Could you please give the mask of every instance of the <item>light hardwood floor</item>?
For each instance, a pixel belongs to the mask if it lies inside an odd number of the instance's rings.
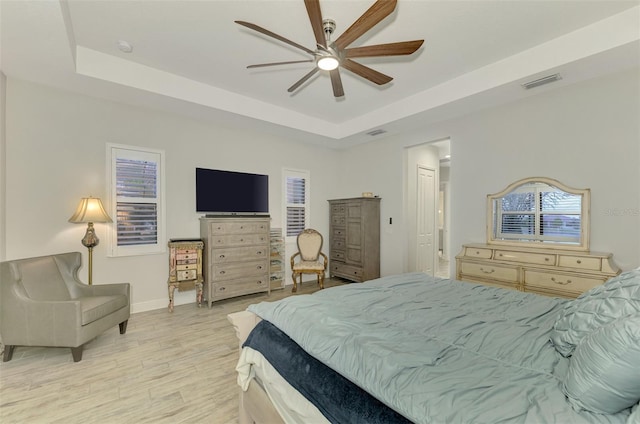
[[[69,348],[16,347],[12,361],[0,363],[0,420],[3,424],[14,423],[114,423],[238,423],[238,389],[235,370],[238,354],[238,346],[233,328],[226,318],[227,314],[245,309],[249,304],[277,300],[290,295],[291,285],[282,290],[273,291],[271,295],[258,294],[217,302],[209,309],[205,306],[198,308],[193,304],[177,306],[172,314],[165,309],[134,314],[130,317],[126,334],[120,336],[117,325],[86,345],[81,362],[73,363]],[[299,290],[299,294],[307,294],[318,290],[315,282],[305,282]],[[326,279],[325,287],[345,284],[341,279]]]

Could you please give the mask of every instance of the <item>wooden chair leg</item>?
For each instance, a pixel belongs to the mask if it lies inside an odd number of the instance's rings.
[[[292,293],[298,292],[297,291],[297,276],[295,272],[293,272],[292,275],[293,284]]]
[[[125,322],[119,323],[119,326],[120,334],[125,334],[127,329],[128,320],[123,321]]]
[[[5,345],[4,348],[3,358],[3,362],[7,362],[11,360],[15,347],[15,345]]]
[[[324,271],[323,273],[318,275],[319,277],[319,279],[320,289],[324,289],[324,282],[325,276]]]
[[[78,362],[81,361],[82,357],[83,349],[83,345],[73,348],[72,346],[71,350],[74,362]]]

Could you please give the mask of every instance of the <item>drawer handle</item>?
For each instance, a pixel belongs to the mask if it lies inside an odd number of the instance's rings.
[[[256,282],[257,285],[261,285],[264,283],[260,280],[259,280],[257,281]]]
[[[547,262],[548,262],[551,260],[548,258],[543,259]]]
[[[260,264],[259,266],[258,264],[257,269],[261,270],[263,268]]]
[[[220,255],[219,256],[220,260],[221,259],[225,258],[225,256],[226,255],[222,254]]]
[[[223,270],[218,273],[221,275],[222,275],[226,273],[227,272]]]
[[[258,255],[260,255],[264,252],[262,251],[257,251],[256,254]]]
[[[217,290],[222,291],[223,291],[227,288],[224,287],[221,287]]]
[[[556,280],[555,277],[551,277],[551,281],[557,284],[562,285],[566,285],[571,284],[571,280],[570,279],[566,280],[566,282]]]
[[[483,268],[480,268],[480,271],[486,274],[491,274],[496,271],[494,270],[496,269],[492,269],[488,271]]]
[[[580,260],[575,261],[578,263],[576,264],[580,264],[583,262]]]

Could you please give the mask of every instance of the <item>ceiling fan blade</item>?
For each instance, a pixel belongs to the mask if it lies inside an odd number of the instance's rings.
[[[326,39],[324,34],[322,18],[321,10],[319,0],[304,0],[304,1],[310,21],[314,34],[317,44],[326,47]]]
[[[415,40],[410,41],[391,43],[344,49],[345,58],[369,57],[392,56],[401,55],[409,55],[415,52],[424,42],[424,40]]]
[[[290,61],[280,62],[266,63],[260,64],[256,64],[247,66],[247,70],[248,69],[273,66],[291,64],[301,63],[305,63],[314,62],[312,61],[314,60],[311,59],[307,60]]]
[[[381,73],[361,64],[356,62],[349,59],[346,59],[341,62],[341,66],[350,71],[378,85],[382,85],[389,82],[394,79],[387,75]]]
[[[261,33],[267,35],[280,41],[302,50],[310,54],[314,55],[315,52],[303,46],[285,38],[279,35],[257,25],[248,22],[242,21],[234,21],[238,24],[246,27]]]
[[[392,13],[396,6],[398,0],[378,0],[343,33],[335,40],[335,44],[338,49],[342,50],[373,27],[387,16]]]
[[[316,73],[318,72],[318,68],[314,67],[313,69],[299,80],[286,91],[290,92],[293,92]]]
[[[340,97],[344,96],[344,92],[342,83],[339,71],[339,68],[337,68],[331,71],[330,70],[330,75],[334,96],[335,97]]]

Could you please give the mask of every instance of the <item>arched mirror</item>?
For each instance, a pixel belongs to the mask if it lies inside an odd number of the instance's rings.
[[[542,177],[522,179],[510,185],[499,193],[487,195],[487,231],[488,243],[522,246],[527,245],[533,247],[556,247],[564,249],[589,250],[589,227],[590,189],[573,189],[555,180]]]

